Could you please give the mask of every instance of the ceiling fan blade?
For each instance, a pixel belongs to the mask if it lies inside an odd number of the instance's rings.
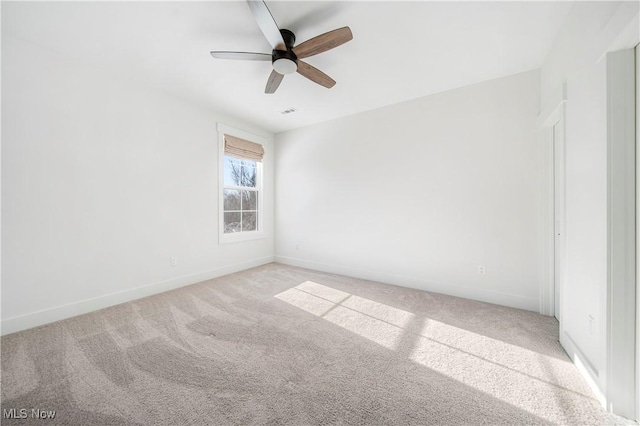
[[[306,58],[326,51],[341,45],[353,39],[352,33],[349,27],[347,26],[323,34],[315,37],[304,42],[295,47],[293,51],[298,58]]]
[[[261,0],[246,0],[258,25],[269,43],[273,49],[282,50],[286,50],[286,45],[278,27],[266,4]]]
[[[211,55],[215,58],[223,59],[242,60],[272,61],[272,55],[264,53],[243,52],[225,51],[210,51]]]
[[[280,84],[283,79],[284,75],[280,74],[274,70],[273,70],[268,79],[265,89],[265,93],[269,94],[273,94],[276,91]]]
[[[325,87],[329,88],[333,87],[337,83],[333,79],[321,71],[305,62],[299,60],[298,65],[297,72],[307,78]]]

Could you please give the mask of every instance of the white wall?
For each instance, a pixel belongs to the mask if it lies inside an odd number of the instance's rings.
[[[566,177],[566,254],[567,272],[564,296],[563,326],[566,335],[561,337],[571,355],[578,355],[580,364],[584,364],[598,388],[603,391],[606,381],[607,235],[607,124],[606,101],[606,62],[603,55],[622,34],[634,29],[637,37],[638,27],[630,22],[637,13],[637,2],[575,2],[541,70],[541,96],[543,109],[549,109],[562,84],[566,84],[567,98],[565,109]],[[594,318],[593,329],[589,325],[589,315]]]
[[[97,69],[26,42],[2,35],[2,247],[2,326],[5,333],[208,278],[273,260],[273,163],[272,134],[133,82],[113,77]],[[218,245],[218,158],[216,125],[218,121],[267,137],[265,168],[265,239],[226,245]],[[170,266],[170,256],[178,256],[178,266]]]
[[[276,135],[276,257],[282,262],[538,311],[541,276],[539,201],[541,196],[540,159],[536,122],[539,111],[539,73],[532,71]],[[478,265],[486,265],[486,275],[478,275]]]

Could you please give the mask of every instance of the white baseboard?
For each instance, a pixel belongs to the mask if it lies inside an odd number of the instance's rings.
[[[193,284],[254,267],[274,262],[273,255],[235,264],[225,266],[211,270],[188,275],[127,290],[56,307],[2,320],[0,324],[1,335],[7,334],[31,328],[105,308]]]
[[[602,406],[606,409],[606,399],[603,391],[601,388],[600,383],[605,383],[599,372],[592,364],[580,349],[576,342],[572,339],[568,333],[564,332],[560,336],[560,343],[571,359],[587,383]]]
[[[283,264],[363,279],[438,293],[516,308],[537,312],[539,311],[539,299],[531,298],[501,292],[464,287],[438,284],[412,277],[383,273],[371,270],[358,269],[340,265],[328,264],[307,260],[276,255],[275,261]]]

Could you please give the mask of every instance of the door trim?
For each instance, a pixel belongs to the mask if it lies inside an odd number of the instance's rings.
[[[640,314],[640,240],[639,236],[640,224],[640,43],[635,47],[636,65],[635,69],[636,77],[636,414],[635,421],[640,420]]]
[[[541,280],[539,312],[543,315],[550,316],[555,316],[555,244],[554,173],[554,126],[560,122],[564,122],[567,95],[566,84],[562,84],[555,92],[552,100],[538,117],[538,125],[541,130],[541,145],[542,171],[541,175],[542,197],[540,201],[541,209],[540,221],[542,234],[540,238],[543,270]],[[562,335],[563,329],[562,323],[560,323],[560,335]],[[557,317],[561,317],[561,311]]]

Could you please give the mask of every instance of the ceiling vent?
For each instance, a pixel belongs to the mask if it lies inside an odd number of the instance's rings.
[[[291,107],[279,112],[283,115],[285,115],[293,113],[297,111],[295,108]]]

